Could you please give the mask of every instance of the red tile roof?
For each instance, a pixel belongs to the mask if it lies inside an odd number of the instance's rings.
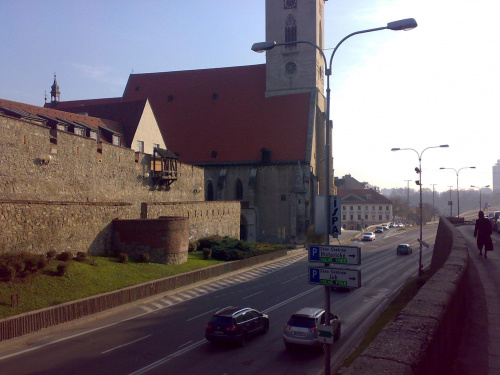
[[[66,111],[74,113],[79,113],[86,112],[90,116],[109,119],[117,122],[121,124],[123,129],[122,133],[124,137],[124,144],[131,149],[131,143],[135,134],[146,104],[146,99],[123,102],[119,97],[118,101],[104,100],[92,100],[65,102],[58,103],[57,107]]]
[[[266,69],[265,65],[256,65],[214,69],[130,75],[123,97],[123,101],[149,99],[168,149],[179,154],[179,160],[186,163],[251,162],[262,160],[261,148],[271,149],[271,162],[288,162],[306,159],[307,134],[309,122],[311,94],[307,93],[265,98]],[[216,159],[211,157],[213,150],[217,153]]]
[[[99,126],[103,126],[117,131],[121,133],[121,129],[116,129],[118,125],[115,121],[71,113],[58,110],[31,105],[2,99],[0,99],[0,107],[10,108],[16,110],[21,110],[34,115],[44,115],[69,121],[78,121],[83,123],[94,129],[98,129]]]

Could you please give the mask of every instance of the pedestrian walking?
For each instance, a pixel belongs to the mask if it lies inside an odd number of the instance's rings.
[[[482,256],[482,250],[484,246],[484,258],[487,258],[487,251],[493,251],[493,245],[491,237],[492,232],[492,228],[491,223],[489,219],[485,218],[483,211],[479,211],[478,215],[478,219],[476,220],[474,232],[474,237],[477,237],[477,246],[479,250],[479,256]]]

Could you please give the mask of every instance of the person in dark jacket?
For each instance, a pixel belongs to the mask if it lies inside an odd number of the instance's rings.
[[[479,256],[482,256],[482,251],[483,245],[485,250],[484,253],[484,258],[487,258],[487,251],[493,250],[493,246],[491,238],[492,230],[491,223],[489,219],[485,218],[483,211],[479,211],[478,215],[478,219],[476,220],[474,232],[474,237],[477,237],[477,246],[479,250]]]

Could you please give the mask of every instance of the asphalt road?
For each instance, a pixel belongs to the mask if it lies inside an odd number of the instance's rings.
[[[159,374],[285,374],[320,374],[324,367],[324,356],[318,352],[302,350],[285,351],[281,336],[283,328],[292,313],[304,306],[324,306],[324,287],[308,283],[308,263],[306,253],[302,252],[288,258],[230,276],[163,295],[155,299],[132,305],[126,310],[120,309],[96,320],[46,331],[31,338],[29,342],[9,347],[0,347],[0,371],[1,375],[82,374],[114,374],[118,375]],[[380,311],[407,279],[418,273],[418,244],[419,228],[406,230],[393,229],[378,235],[375,242],[354,241],[348,245],[362,247],[362,288],[349,291],[331,291],[331,311],[340,316],[342,327],[342,338],[332,345],[332,369],[341,365],[343,359],[357,344]],[[243,348],[211,345],[204,338],[204,328],[210,317],[216,310],[230,305],[250,306],[269,314],[271,323],[269,333],[254,338]],[[398,243],[408,243],[414,247],[413,255],[397,256],[395,250]],[[424,241],[433,244],[438,225],[424,226]],[[432,249],[423,249],[423,265],[429,265]]]

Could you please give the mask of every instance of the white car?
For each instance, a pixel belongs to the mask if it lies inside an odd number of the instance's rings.
[[[362,241],[374,241],[376,237],[374,232],[365,232],[362,236]]]

